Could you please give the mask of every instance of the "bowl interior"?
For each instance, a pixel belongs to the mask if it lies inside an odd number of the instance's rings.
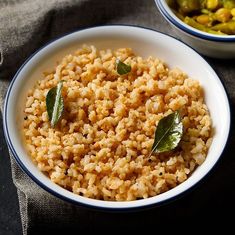
[[[169,21],[177,27],[186,32],[197,37],[202,38],[208,40],[226,42],[228,41],[233,42],[235,39],[235,35],[217,35],[205,32],[197,29],[188,25],[178,18],[169,6],[168,4],[168,0],[155,0],[156,4],[160,10],[166,18]]]
[[[8,144],[17,161],[24,170],[38,183],[45,189],[62,198],[96,207],[104,208],[121,209],[141,207],[162,202],[180,194],[191,187],[206,175],[219,158],[227,141],[230,124],[230,111],[227,97],[223,87],[218,77],[205,60],[189,47],[177,40],[166,35],[151,30],[129,26],[103,26],[82,30],[65,36],[49,44],[41,49],[22,66],[11,84],[7,94],[4,110],[4,130]],[[169,67],[179,67],[194,79],[199,80],[204,89],[205,95],[205,100],[211,115],[215,132],[212,144],[205,162],[199,167],[188,180],[173,189],[152,198],[129,202],[109,202],[85,198],[74,194],[53,183],[42,173],[37,168],[33,163],[27,153],[22,141],[22,136],[21,132],[23,119],[23,108],[25,103],[27,90],[32,87],[36,81],[43,78],[43,71],[51,70],[64,55],[71,53],[84,44],[94,45],[99,49],[113,49],[121,47],[131,47],[137,55],[147,57],[151,55],[159,58],[166,62]]]
[[[168,4],[168,0],[155,0],[157,5],[161,8],[159,9],[164,9],[164,12],[167,12],[168,16],[174,21],[170,20],[177,26],[183,25],[182,26],[184,27],[179,27],[184,30],[185,30],[190,33],[190,32],[194,32],[198,33],[194,36],[198,35],[202,35],[207,36],[207,38],[208,40],[213,39],[221,39],[220,41],[226,40],[227,41],[231,41],[235,39],[235,35],[217,35],[205,32],[202,31],[190,26],[189,25],[185,23],[177,17],[169,6]]]

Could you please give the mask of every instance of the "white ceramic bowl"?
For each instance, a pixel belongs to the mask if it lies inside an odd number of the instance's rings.
[[[217,58],[235,58],[235,35],[224,35],[226,36],[219,35],[215,35],[204,32],[194,28],[186,24],[177,17],[170,8],[167,4],[167,0],[154,0],[159,10],[164,17],[170,24],[180,39],[189,45],[202,54],[210,57]]]
[[[216,74],[206,61],[196,52],[181,42],[171,37],[152,30],[130,26],[101,26],[92,28],[81,30],[62,37],[50,43],[38,51],[25,62],[19,70],[12,81],[8,90],[5,101],[3,119],[5,136],[9,147],[21,168],[37,183],[43,188],[49,192],[61,198],[71,202],[81,204],[92,207],[115,210],[126,209],[136,209],[160,204],[174,198],[187,191],[202,179],[209,172],[219,159],[225,146],[228,137],[230,126],[230,109],[226,93],[220,80]],[[72,52],[84,43],[95,45],[98,49],[126,47],[130,47],[134,49],[135,53],[144,57],[151,55],[162,59],[171,67],[175,66],[179,67],[187,73],[193,78],[199,80],[205,91],[205,100],[210,112],[215,130],[214,138],[207,157],[204,163],[199,167],[195,171],[187,180],[178,186],[160,195],[145,199],[127,202],[113,202],[90,199],[77,195],[62,188],[54,183],[40,171],[32,161],[23,144],[21,130],[23,119],[23,109],[26,98],[26,91],[39,79],[43,78],[42,72],[54,66],[57,61],[67,54]]]

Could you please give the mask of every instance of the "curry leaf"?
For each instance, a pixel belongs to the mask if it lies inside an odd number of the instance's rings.
[[[159,122],[155,132],[155,137],[154,141],[150,155],[154,152],[159,153],[170,151],[174,149],[179,143],[182,137],[183,131],[183,123],[182,123],[179,111],[176,111],[171,114],[161,119]]]
[[[62,114],[64,109],[64,105],[63,98],[61,93],[63,84],[63,81],[60,81],[57,86],[50,89],[47,94],[46,99],[46,103],[47,111],[52,128],[53,127],[56,125],[60,118]]]
[[[128,65],[122,62],[121,62],[118,58],[116,62],[117,64],[117,71],[119,75],[124,75],[130,72],[131,70],[131,66]]]

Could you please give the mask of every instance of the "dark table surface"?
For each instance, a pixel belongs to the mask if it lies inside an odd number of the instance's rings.
[[[17,235],[22,233],[21,225],[20,220],[20,216],[18,202],[16,189],[12,181],[10,167],[10,161],[7,148],[6,143],[4,139],[2,124],[2,114],[0,117],[0,124],[1,122],[0,129],[0,235]]]

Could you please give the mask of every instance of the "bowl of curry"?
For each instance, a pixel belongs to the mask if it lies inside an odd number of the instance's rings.
[[[179,38],[203,55],[215,58],[235,58],[235,0],[175,0],[177,1],[169,0],[155,0],[157,7],[163,16],[171,25]]]

